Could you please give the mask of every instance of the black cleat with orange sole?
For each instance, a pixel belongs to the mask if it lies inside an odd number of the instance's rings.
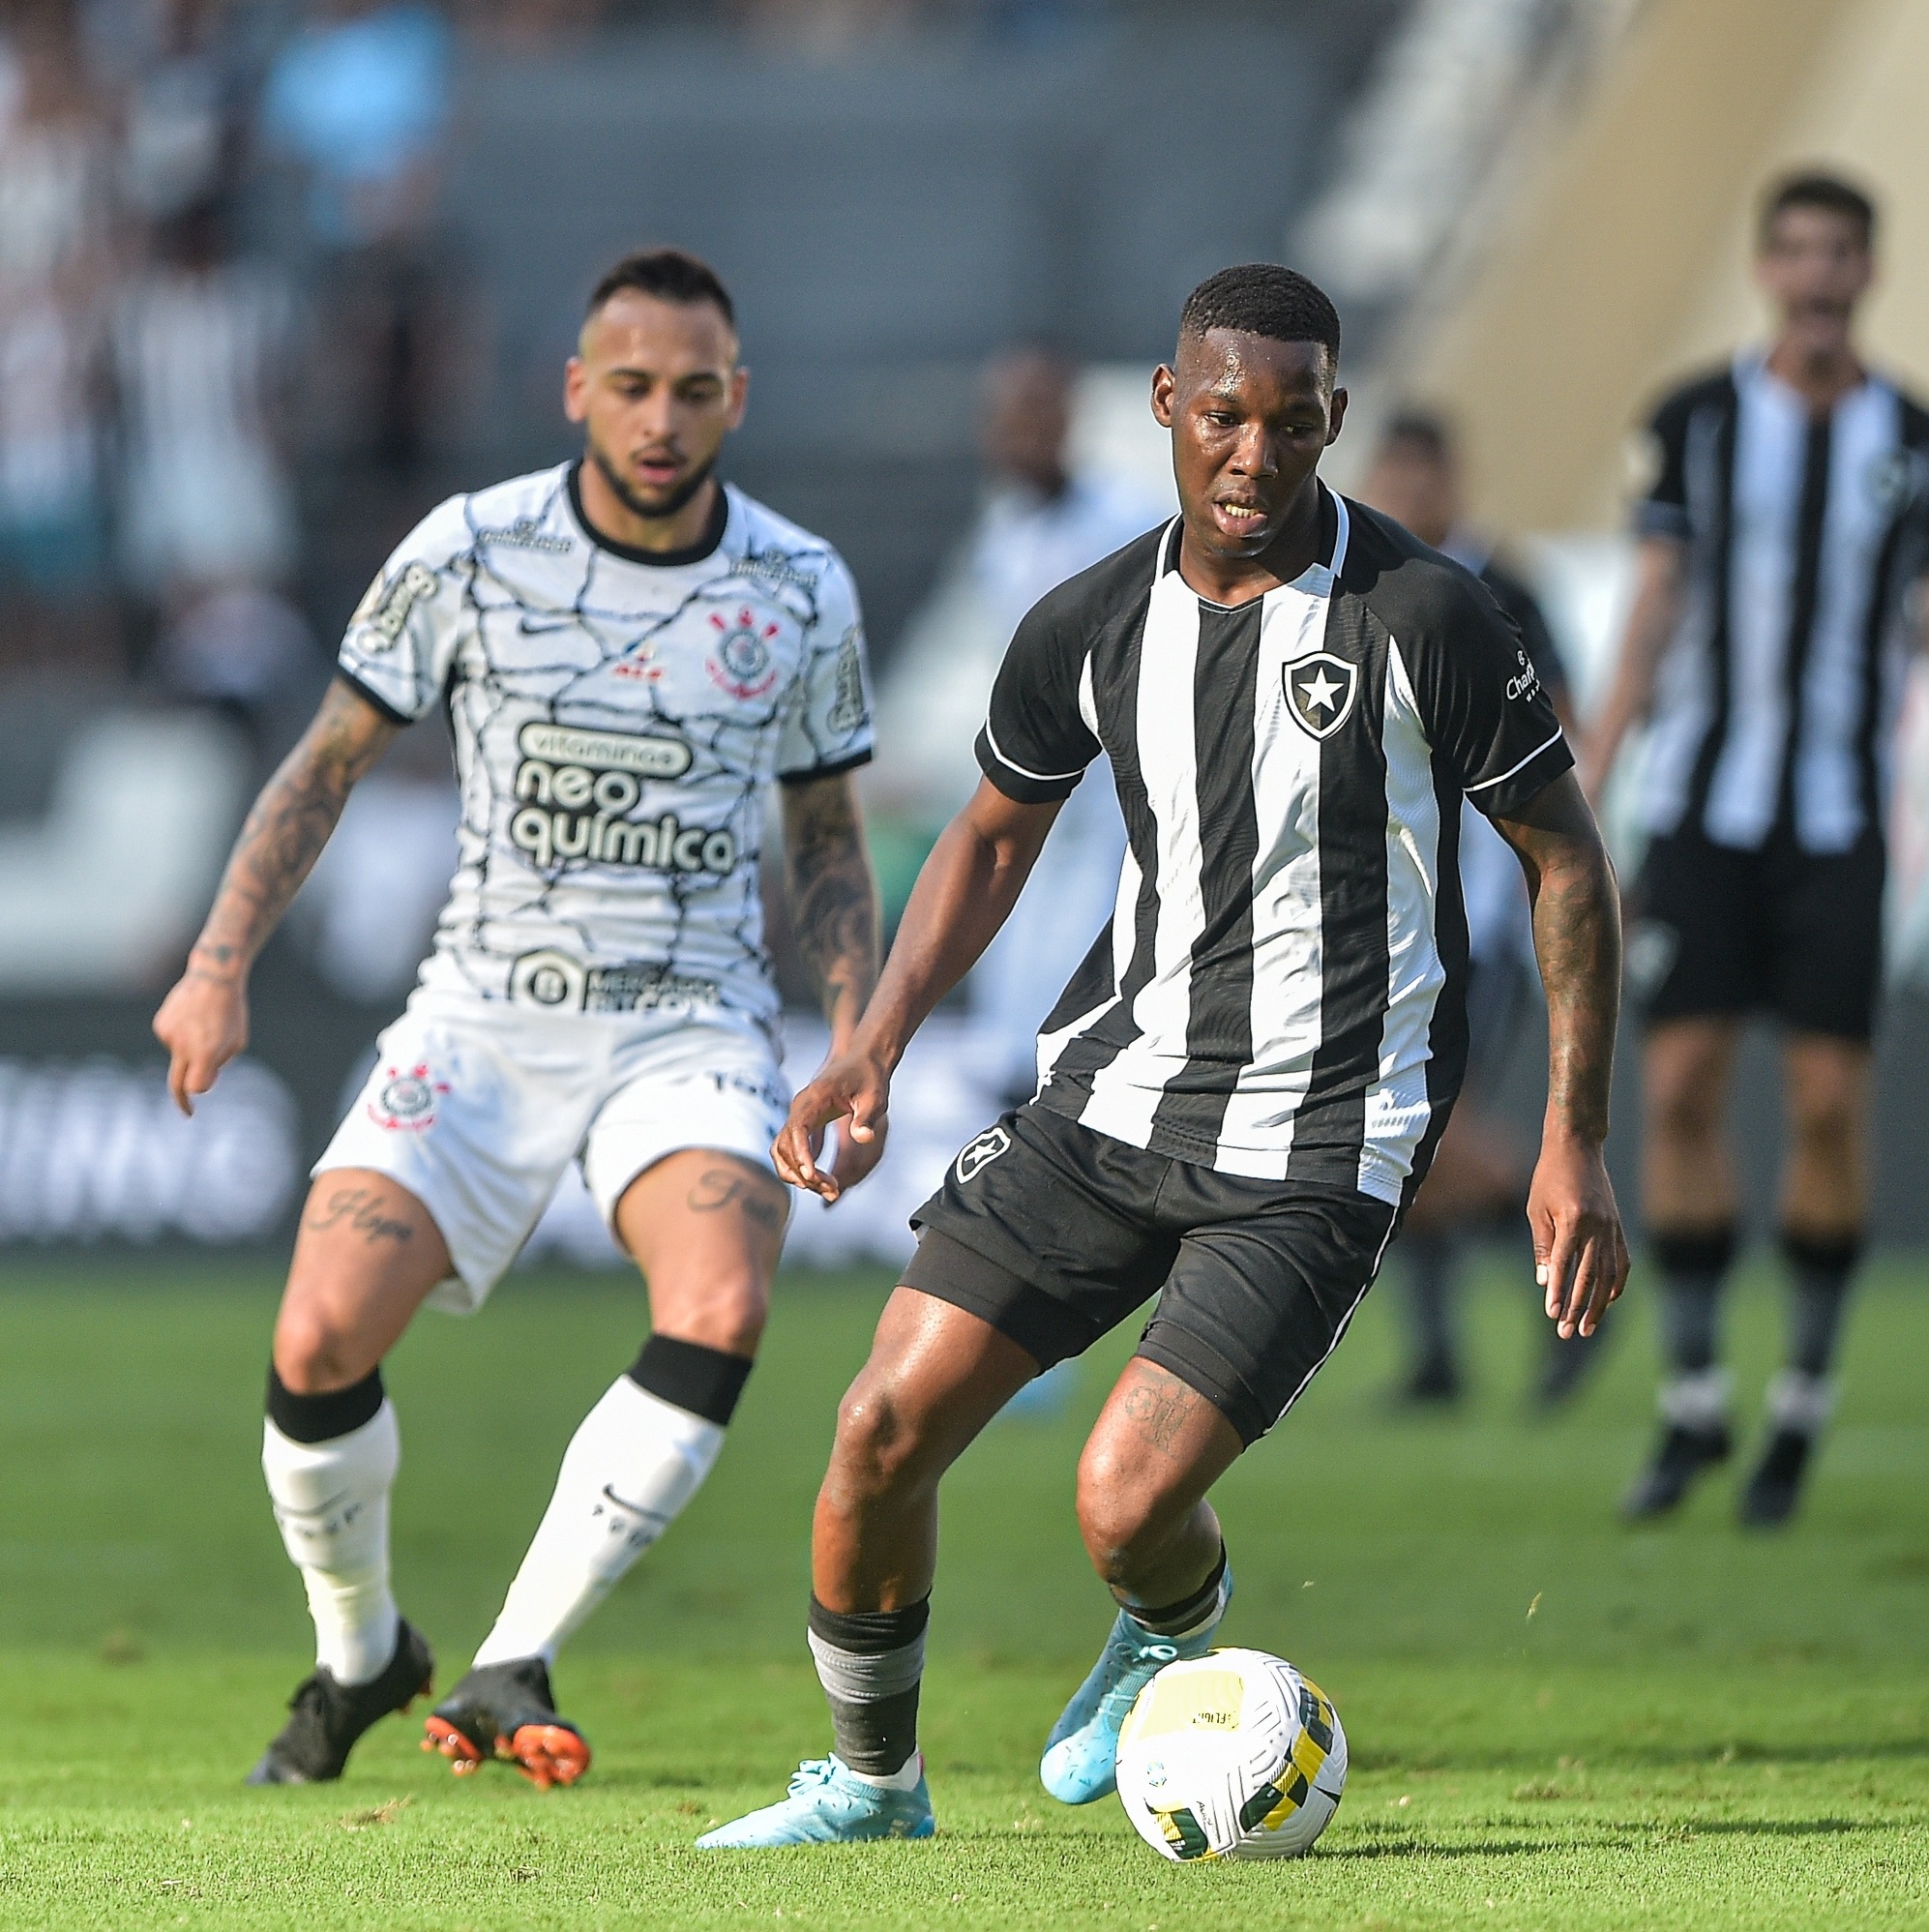
[[[473,1774],[491,1759],[512,1763],[541,1790],[574,1784],[589,1767],[592,1753],[580,1733],[555,1712],[547,1665],[539,1656],[471,1669],[427,1719],[423,1748],[448,1758],[457,1776]]]
[[[400,1620],[395,1654],[379,1676],[366,1684],[343,1685],[325,1668],[319,1668],[298,1687],[289,1703],[290,1717],[245,1780],[252,1786],[327,1782],[340,1777],[354,1744],[383,1716],[401,1711],[431,1689],[433,1659],[429,1644],[407,1621]]]

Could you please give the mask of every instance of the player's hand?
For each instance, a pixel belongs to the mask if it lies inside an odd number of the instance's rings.
[[[1618,1211],[1600,1147],[1577,1139],[1546,1136],[1530,1187],[1528,1210],[1536,1261],[1536,1279],[1544,1291],[1546,1312],[1563,1339],[1593,1334],[1606,1308],[1622,1293],[1631,1264]]]
[[[849,1051],[829,1057],[815,1079],[792,1101],[787,1121],[773,1145],[772,1158],[780,1177],[831,1203],[869,1174],[884,1151],[890,1075],[881,1062],[861,1052]],[[837,1153],[827,1169],[817,1166],[827,1126],[838,1124]]]
[[[174,1102],[184,1115],[193,1115],[193,1098],[211,1089],[222,1067],[247,1048],[249,1034],[249,1016],[246,984],[241,977],[211,973],[191,963],[188,970],[167,996],[152,1024],[155,1034],[171,1055],[167,1082]]]

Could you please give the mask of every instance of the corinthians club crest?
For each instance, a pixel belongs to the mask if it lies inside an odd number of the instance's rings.
[[[1284,689],[1288,709],[1301,728],[1318,741],[1329,737],[1347,721],[1353,707],[1357,692],[1358,667],[1322,649],[1284,667]]]

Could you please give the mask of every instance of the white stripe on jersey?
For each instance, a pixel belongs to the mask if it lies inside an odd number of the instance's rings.
[[[1430,748],[1420,723],[1419,706],[1397,638],[1387,652],[1382,747],[1385,756],[1388,817],[1386,838],[1388,959],[1387,1011],[1380,1051],[1380,1079],[1368,1093],[1358,1186],[1362,1192],[1396,1204],[1431,1117],[1427,1081],[1431,1029],[1446,976],[1431,913],[1439,890],[1441,829]]]
[[[1153,586],[1140,663],[1137,732],[1140,770],[1156,831],[1158,908],[1151,979],[1134,997],[1130,1016],[1141,1038],[1095,1076],[1085,1123],[1133,1144],[1144,1144],[1168,1079],[1184,1066],[1183,1046],[1191,1004],[1192,947],[1203,925],[1193,697],[1199,632],[1199,600],[1175,570],[1163,575]],[[1179,1052],[1155,1055],[1144,1041],[1176,1042]]]

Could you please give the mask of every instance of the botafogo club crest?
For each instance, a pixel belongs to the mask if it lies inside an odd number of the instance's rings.
[[[1358,666],[1322,649],[1284,666],[1284,695],[1289,711],[1301,728],[1318,741],[1329,737],[1349,719],[1357,696]]]

